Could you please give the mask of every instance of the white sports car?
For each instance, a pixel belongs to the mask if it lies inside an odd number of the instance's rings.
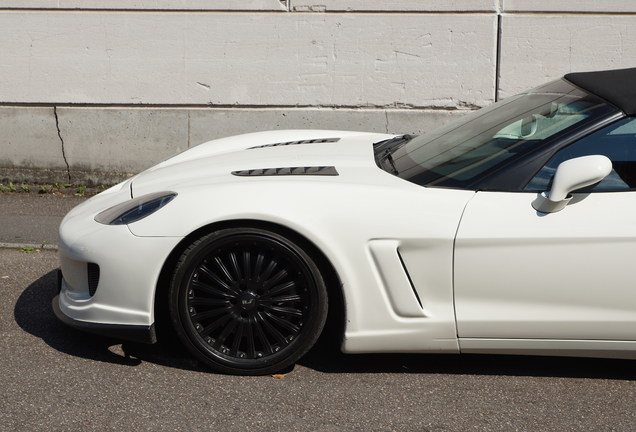
[[[343,352],[476,353],[538,354],[636,358],[636,287],[632,265],[636,255],[636,116],[636,69],[567,74],[564,78],[470,114],[445,127],[419,136],[333,131],[278,131],[243,135],[211,141],[177,155],[86,201],[68,214],[60,226],[60,291],[52,303],[57,317],[71,326],[128,340],[154,343],[158,319],[168,320],[185,346],[199,359],[221,373],[266,374],[290,366],[313,346],[328,321],[341,326]]]

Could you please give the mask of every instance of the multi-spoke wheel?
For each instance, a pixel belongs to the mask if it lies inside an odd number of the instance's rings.
[[[273,373],[294,363],[315,343],[323,327],[327,312],[327,298],[325,286],[319,270],[311,258],[298,245],[275,233],[259,229],[246,228],[242,229],[225,229],[202,237],[191,244],[182,255],[176,267],[170,290],[170,312],[177,334],[194,355],[218,371],[239,374],[262,374]]]

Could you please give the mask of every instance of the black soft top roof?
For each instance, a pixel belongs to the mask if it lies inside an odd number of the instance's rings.
[[[600,97],[611,103],[622,110],[626,115],[631,116],[636,114],[636,68],[589,72],[574,73],[566,74],[564,78],[572,83],[588,92]]]

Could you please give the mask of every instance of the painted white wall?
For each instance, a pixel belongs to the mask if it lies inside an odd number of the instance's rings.
[[[631,13],[636,13],[636,2],[629,0],[605,0],[601,1],[595,0],[502,0],[504,12],[553,12],[562,13],[566,12],[577,13],[597,13],[601,14],[610,13],[620,13],[624,12]]]
[[[362,129],[381,132],[420,133],[471,110],[573,71],[636,66],[636,3],[632,0],[406,0],[95,0],[0,0],[0,127],[0,179],[44,181],[70,175],[73,181],[109,181],[146,167],[176,151],[213,138],[255,130],[294,128]]]
[[[52,10],[59,9],[98,10],[183,10],[206,11],[243,10],[254,11],[265,11],[270,10],[275,11],[288,10],[285,1],[275,0],[151,0],[0,0],[0,7],[8,9],[48,9]]]
[[[271,106],[391,106],[400,105],[451,108],[486,104],[492,101],[494,77],[493,60],[496,32],[495,16],[407,14],[186,13],[88,12],[11,11],[0,14],[0,78],[0,93],[2,101],[25,103],[52,103],[144,104]]]
[[[617,15],[594,15],[526,14],[505,16],[502,23],[502,33],[501,54],[499,90],[500,97],[507,97],[573,71],[582,71],[636,67],[636,13]]]
[[[464,12],[482,12],[486,11],[493,12],[497,10],[498,0],[446,0],[442,1],[436,0],[393,0],[389,1],[381,0],[291,0],[291,10],[298,11],[385,11],[409,12],[415,11],[424,12],[439,12],[443,11]]]

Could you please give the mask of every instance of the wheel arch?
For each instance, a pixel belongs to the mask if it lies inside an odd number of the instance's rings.
[[[319,269],[324,281],[327,290],[328,300],[328,316],[321,337],[329,337],[330,344],[335,342],[339,348],[344,336],[346,317],[346,307],[341,279],[331,261],[319,247],[307,237],[288,227],[273,222],[251,219],[238,219],[217,222],[206,225],[192,232],[181,240],[168,256],[163,265],[158,280],[154,297],[154,309],[155,323],[159,339],[173,333],[170,324],[168,305],[168,293],[174,267],[182,254],[192,242],[203,236],[219,230],[231,228],[256,228],[271,231],[288,238],[306,251],[315,262]]]

